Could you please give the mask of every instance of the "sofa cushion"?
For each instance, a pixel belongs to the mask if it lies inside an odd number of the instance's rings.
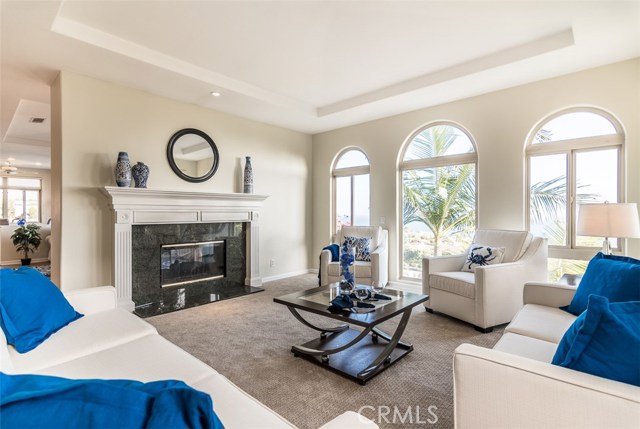
[[[24,266],[17,269],[6,268],[0,269],[0,324],[8,343],[14,346],[19,353],[24,353],[34,349],[41,344],[54,333],[70,323],[82,317],[68,302],[60,290],[49,279],[33,268]]]
[[[607,298],[596,295],[590,295],[586,311],[579,316],[563,337],[552,360],[553,364],[613,380],[640,386],[640,301],[609,303]]]
[[[442,290],[471,299],[475,299],[475,278],[474,273],[468,272],[440,272],[429,276],[429,284],[430,288]]]
[[[503,260],[505,249],[504,247],[498,247],[486,246],[479,244],[473,243],[470,247],[466,260],[462,267],[462,271],[470,272],[474,272],[476,267],[489,265],[500,264]]]
[[[120,308],[108,310],[85,316],[55,333],[50,338],[35,349],[21,355],[12,347],[8,348],[16,372],[30,372],[67,361],[118,345],[125,343],[148,334],[157,332],[155,328],[138,317]]]
[[[482,243],[483,245],[497,247],[504,247],[505,251],[502,263],[512,262],[517,260],[523,255],[532,239],[531,234],[527,231],[493,230],[488,230],[478,229],[473,240],[474,243]]]
[[[567,330],[572,325],[577,317],[558,308],[544,306],[535,304],[526,304],[516,315],[511,322],[505,329],[505,332],[510,332],[558,344]]]
[[[156,333],[152,333],[122,344],[53,366],[41,369],[35,373],[73,378],[133,379],[145,382],[167,379],[179,379],[191,384],[217,372],[212,368]]]
[[[640,260],[628,257],[613,255],[605,255],[600,251],[589,263],[567,311],[577,316],[586,310],[589,296],[593,294],[606,297],[611,302],[640,301]]]
[[[493,348],[500,351],[548,363],[552,360],[558,344],[522,335],[506,332],[500,339]]]
[[[239,388],[226,378],[219,374],[213,374],[206,378],[191,385],[193,388],[210,394],[214,401],[216,414],[219,416],[226,428],[231,428],[290,429],[295,427],[293,425]],[[276,381],[273,388],[278,388],[278,384]]]

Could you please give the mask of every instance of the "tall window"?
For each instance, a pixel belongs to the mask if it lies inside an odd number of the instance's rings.
[[[602,238],[577,236],[576,227],[579,204],[591,202],[620,202],[622,195],[622,160],[624,137],[621,126],[608,114],[597,109],[583,108],[566,110],[547,119],[536,130],[527,146],[528,186],[528,216],[529,228],[534,234],[548,237],[550,246],[549,273],[550,280],[556,280],[564,274],[581,274],[586,268],[586,260],[593,256],[595,248],[601,247]],[[620,248],[619,240],[611,239],[612,247]]]
[[[13,177],[0,177],[0,185],[2,192],[1,217],[6,218],[10,221],[23,217],[29,222],[41,222],[41,179],[37,178]]]
[[[477,155],[474,144],[468,133],[456,125],[449,123],[436,123],[423,128],[411,137],[402,154],[401,164],[403,228],[402,233],[402,278],[419,279],[422,275],[422,258],[426,256],[454,254],[463,252],[469,246],[475,230],[476,216],[476,173]]]
[[[332,173],[333,178],[334,210],[335,232],[343,225],[347,226],[370,225],[370,167],[368,159],[365,153],[358,149],[347,149],[337,157]]]

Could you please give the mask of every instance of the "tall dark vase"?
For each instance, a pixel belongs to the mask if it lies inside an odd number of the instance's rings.
[[[116,184],[120,187],[129,187],[131,183],[131,167],[129,161],[128,152],[119,152],[118,157],[116,164],[115,171]]]
[[[253,193],[253,189],[254,181],[252,166],[251,161],[251,157],[247,156],[245,161],[244,176],[244,193]]]
[[[150,171],[149,167],[142,162],[138,161],[136,165],[133,166],[131,170],[135,185],[136,188],[147,188],[147,180],[149,176]]]

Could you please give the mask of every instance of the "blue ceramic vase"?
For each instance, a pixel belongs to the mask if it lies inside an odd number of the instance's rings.
[[[129,187],[131,183],[131,167],[129,161],[128,152],[119,152],[118,157],[116,164],[115,171],[115,177],[117,186],[122,187]]]
[[[149,176],[150,171],[149,167],[142,162],[138,161],[136,165],[133,166],[131,170],[135,185],[136,188],[147,188],[147,180]]]

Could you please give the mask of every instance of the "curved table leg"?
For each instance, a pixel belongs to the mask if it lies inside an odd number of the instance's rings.
[[[392,352],[399,343],[399,341],[408,323],[411,313],[411,307],[405,311],[397,328],[387,345],[377,358],[365,369],[357,374],[359,378],[365,378],[370,374],[374,372],[389,359]],[[413,345],[409,345],[409,349],[413,349]]]
[[[374,336],[378,336],[382,338],[388,342],[392,342],[392,336],[376,327],[375,326],[372,330]],[[402,348],[405,349],[410,349],[414,346],[410,343],[407,343],[402,341],[398,341],[397,346]]]
[[[327,332],[335,333],[336,332],[341,332],[349,329],[349,324],[343,324],[336,327],[318,327],[310,323],[299,314],[296,309],[291,307],[287,307],[292,314],[293,314],[296,319],[306,326],[317,331],[319,331],[323,334]]]

